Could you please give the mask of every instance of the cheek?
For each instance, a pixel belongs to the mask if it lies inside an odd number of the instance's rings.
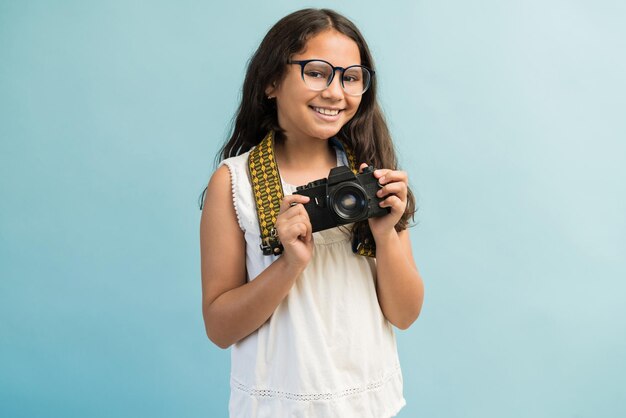
[[[360,97],[359,99],[353,100],[349,102],[350,106],[350,118],[352,118],[357,112],[360,106],[361,102]]]

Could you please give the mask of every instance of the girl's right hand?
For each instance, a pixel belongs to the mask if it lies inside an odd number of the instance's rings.
[[[282,256],[289,266],[304,269],[308,264],[312,257],[314,247],[313,243],[312,228],[308,214],[302,204],[306,203],[310,200],[309,197],[300,195],[290,195],[284,197],[280,205],[280,211],[275,226],[279,238],[284,248]]]

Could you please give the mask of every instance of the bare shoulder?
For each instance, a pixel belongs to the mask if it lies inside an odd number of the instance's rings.
[[[224,164],[219,167],[212,175],[207,188],[207,196],[210,194],[217,195],[217,196],[231,193],[231,183],[230,172],[227,166]]]
[[[229,169],[226,165],[221,165],[212,176],[207,187],[201,221],[201,233],[214,233],[217,235],[243,235],[238,223],[232,195],[231,177]]]

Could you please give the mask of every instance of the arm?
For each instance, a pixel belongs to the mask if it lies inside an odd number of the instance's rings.
[[[244,235],[238,224],[232,200],[230,174],[226,166],[222,166],[215,173],[209,183],[206,195],[207,203],[204,207],[201,219],[200,230],[202,289],[202,307],[207,337],[220,347],[226,348],[247,336],[264,324],[287,294],[297,278],[308,263],[306,259],[307,250],[312,252],[312,241],[310,223],[307,231],[300,209],[306,213],[301,204],[290,208],[290,202],[303,203],[309,199],[299,196],[285,198],[277,224],[277,228],[285,246],[285,254],[279,258],[251,282],[246,282],[246,247]]]
[[[370,218],[369,224],[376,243],[377,295],[382,312],[392,324],[401,329],[407,329],[419,316],[423,302],[424,294],[424,285],[413,258],[408,230],[397,232],[394,227],[403,214],[406,208],[407,190],[407,176],[405,172],[386,170],[376,170],[374,174],[384,187],[378,192],[379,197],[388,196],[380,203],[381,207],[391,207],[391,213],[379,218]]]
[[[384,315],[392,324],[401,329],[406,329],[419,317],[424,297],[424,286],[420,275],[413,259],[408,231],[404,230],[399,233],[393,230],[388,234],[375,236],[376,244],[377,292],[379,303]]]

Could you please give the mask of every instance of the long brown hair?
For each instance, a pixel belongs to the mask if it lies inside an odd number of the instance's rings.
[[[243,85],[241,102],[237,111],[232,134],[219,152],[218,159],[224,159],[245,153],[260,142],[269,130],[274,130],[279,140],[283,135],[283,131],[279,125],[275,101],[266,98],[265,88],[273,83],[279,85],[285,75],[288,63],[293,55],[304,50],[307,41],[317,34],[326,30],[333,29],[352,39],[358,46],[362,65],[374,68],[373,60],[366,42],[359,30],[350,20],[334,11],[327,9],[303,9],[285,16],[271,28],[250,60]],[[377,100],[377,81],[373,76],[370,88],[363,96],[359,107],[354,117],[342,127],[337,136],[352,148],[358,162],[365,162],[378,168],[397,169],[397,157],[386,122]],[[396,226],[397,231],[406,228],[415,211],[415,199],[409,188],[406,211]]]

